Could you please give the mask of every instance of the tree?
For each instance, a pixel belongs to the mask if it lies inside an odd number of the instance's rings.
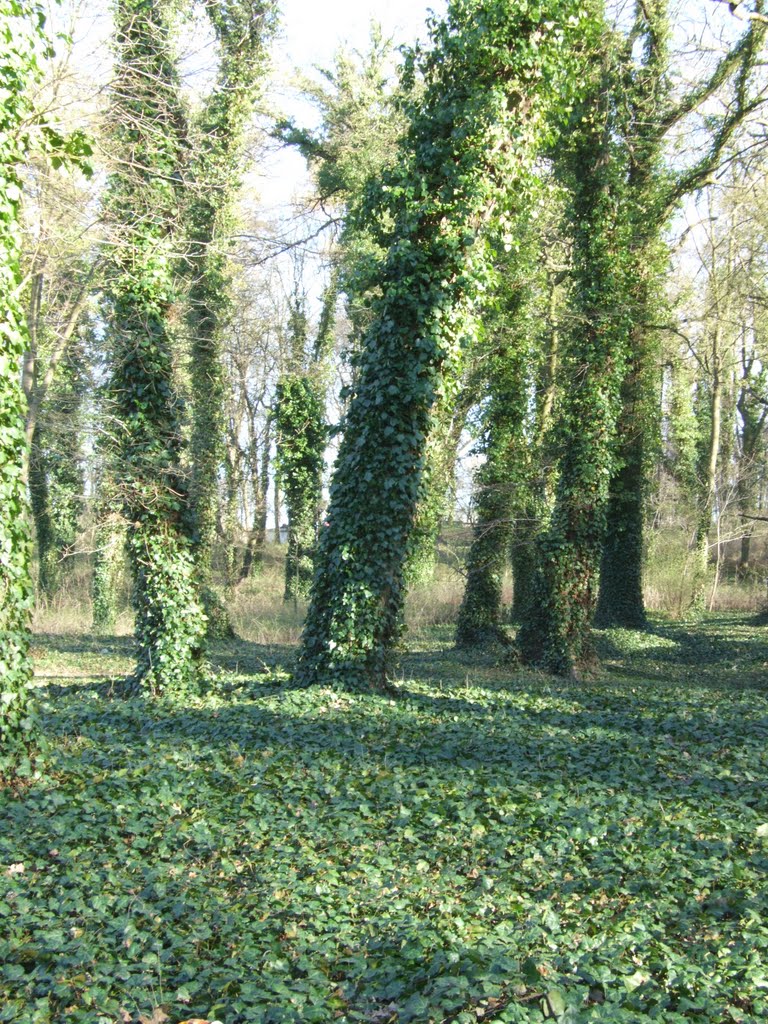
[[[476,450],[486,458],[476,475],[474,538],[467,557],[467,581],[457,621],[456,640],[458,646],[486,645],[490,641],[511,642],[501,625],[503,575],[511,561],[513,572],[513,618],[519,622],[528,614],[535,563],[535,539],[548,518],[551,495],[550,433],[555,394],[559,338],[557,321],[565,255],[558,222],[562,206],[556,185],[549,176],[543,178],[533,211],[529,208],[510,234],[509,253],[498,255],[500,288],[484,314],[485,335],[468,354],[473,376],[470,393],[481,395],[480,420],[482,433]]]
[[[45,18],[39,4],[25,0],[0,0],[0,91],[4,97],[0,110],[0,343],[0,681],[0,773],[11,769],[36,743],[35,710],[29,687],[30,674],[28,617],[32,602],[28,508],[24,477],[27,454],[24,397],[19,380],[22,359],[30,344],[21,295],[23,286],[20,263],[22,247],[21,211],[22,195],[21,165],[28,152],[38,149],[46,152],[57,165],[86,157],[90,150],[80,133],[65,139],[43,120],[35,108],[32,90],[41,77],[40,59],[50,54],[45,35]]]
[[[43,15],[37,4],[13,0],[1,0],[0,5],[0,87],[5,98],[0,111],[0,284],[2,299],[0,327],[0,570],[0,675],[3,684],[0,696],[0,772],[8,769],[16,757],[34,742],[35,724],[32,698],[28,687],[30,676],[28,617],[33,598],[29,571],[30,545],[23,469],[25,450],[23,394],[18,382],[19,364],[29,343],[20,297],[21,277],[19,260],[21,248],[20,209],[22,190],[19,169],[31,137],[34,114],[29,92],[40,75],[38,58],[43,42]]]
[[[531,311],[532,302],[529,258],[533,254],[520,245],[514,259],[501,260],[500,287],[483,318],[488,337],[484,344],[477,342],[475,355],[482,368],[481,438],[475,450],[486,459],[476,474],[474,500],[476,518],[473,539],[467,558],[465,589],[457,620],[456,643],[460,648],[497,643],[508,644],[510,639],[501,626],[503,578],[509,562],[509,554],[529,467],[526,452],[530,439],[530,416],[531,370],[535,361]]]
[[[120,502],[128,525],[127,546],[133,577],[139,659],[135,680],[149,692],[180,696],[197,691],[201,680],[206,622],[195,579],[194,527],[181,460],[181,410],[174,384],[172,335],[177,297],[174,277],[179,246],[179,207],[183,200],[183,170],[187,161],[187,128],[171,46],[173,4],[146,0],[118,0],[115,10],[115,68],[110,125],[116,163],[109,180],[106,210],[110,230],[106,258],[105,308],[112,356],[110,399],[116,428]]]
[[[425,448],[445,381],[455,380],[462,340],[474,332],[474,315],[480,295],[493,276],[492,251],[482,229],[487,218],[504,223],[523,200],[526,176],[545,122],[541,108],[565,90],[562,27],[578,25],[577,6],[555,2],[530,5],[524,12],[496,0],[458,0],[450,5],[446,20],[433,27],[434,49],[411,61],[406,78],[406,96],[418,70],[425,86],[402,146],[400,163],[368,200],[391,225],[390,244],[379,274],[381,294],[372,304],[373,319],[356,363],[356,377],[333,481],[327,523],[320,535],[318,561],[297,676],[304,681],[366,689],[385,686],[388,658],[399,627],[404,584],[403,569],[415,514],[421,496]]]
[[[265,54],[264,47],[274,24],[274,4],[269,0],[238,0],[230,4],[206,4],[219,44],[219,67],[217,81],[196,121],[194,136],[195,149],[191,172],[191,197],[185,213],[190,246],[187,258],[191,275],[189,294],[191,336],[191,378],[193,402],[192,458],[193,466],[190,496],[194,513],[197,569],[211,635],[233,635],[225,610],[212,587],[212,554],[216,537],[220,471],[225,459],[225,378],[222,349],[223,333],[231,316],[231,283],[225,244],[232,233],[233,201],[242,183],[246,133],[261,84]]]
[[[47,399],[32,435],[29,465],[29,488],[37,538],[39,568],[38,587],[40,593],[50,596],[58,589],[67,560],[74,552],[84,501],[83,402],[89,381],[88,367],[82,343],[71,347],[59,368],[59,372],[47,391]]]
[[[559,454],[555,501],[550,521],[538,543],[538,566],[531,611],[517,635],[523,659],[562,675],[593,658],[590,633],[605,526],[615,433],[620,404],[620,390],[629,353],[630,313],[623,301],[632,285],[629,255],[631,232],[624,199],[628,170],[617,140],[617,121],[622,112],[619,98],[611,86],[613,78],[612,47],[604,42],[608,28],[603,26],[602,61],[592,61],[583,69],[584,95],[573,111],[570,129],[557,154],[559,168],[568,189],[570,233],[573,247],[573,279],[571,321],[564,352],[562,393],[559,414],[554,429],[554,446]]]
[[[311,355],[307,352],[308,328],[304,297],[296,289],[290,303],[289,330],[291,354],[290,365],[277,384],[274,414],[277,447],[276,466],[288,513],[288,539],[286,555],[284,599],[295,601],[308,595],[313,575],[314,554],[322,499],[322,479],[325,449],[328,441],[328,429],[325,419],[325,363],[332,340],[337,289],[334,275],[326,291],[317,337]]]
[[[658,323],[660,284],[666,260],[663,232],[672,212],[684,197],[707,183],[738,129],[762,104],[762,86],[756,71],[767,25],[761,19],[750,19],[743,35],[714,66],[706,79],[689,85],[680,96],[673,96],[670,43],[672,35],[667,0],[644,0],[636,5],[634,26],[623,48],[617,48],[618,62],[612,88],[623,96],[625,115],[616,127],[628,176],[623,215],[633,226],[628,246],[635,265],[630,277],[632,290],[621,300],[632,312],[632,354],[622,386],[622,412],[618,426],[616,459],[612,474],[607,536],[601,564],[600,598],[596,615],[597,624],[642,629],[646,623],[642,589],[644,548],[643,533],[649,456],[648,440],[655,435],[658,403],[658,344],[653,325]],[[664,161],[664,150],[669,141],[717,96],[726,94],[724,113],[704,119],[709,141],[694,161],[679,170],[671,171]]]

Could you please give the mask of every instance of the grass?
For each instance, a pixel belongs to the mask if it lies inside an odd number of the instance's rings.
[[[449,624],[414,625],[400,668],[397,699],[293,689],[288,672],[294,650],[286,623],[253,625],[252,639],[216,646],[213,656],[222,674],[209,695],[187,707],[115,696],[110,684],[131,666],[132,640],[74,632],[38,634],[34,651],[48,748],[45,764],[0,794],[0,1022],[94,1024],[218,1019],[224,1024],[468,1022],[756,1022],[768,1019],[768,632],[743,617],[720,615],[689,627],[660,622],[646,635],[611,630],[600,635],[602,670],[579,685],[521,672],[486,655],[469,658],[452,650]]]

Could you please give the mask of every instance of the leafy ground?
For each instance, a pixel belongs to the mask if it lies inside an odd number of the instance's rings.
[[[533,1021],[590,1022],[766,1021],[768,1010],[768,629],[721,617],[690,629],[666,624],[647,634],[603,633],[603,671],[579,684],[519,673],[486,656],[469,660],[449,649],[449,633],[438,627],[415,637],[401,665],[400,698],[344,696],[329,691],[293,689],[284,670],[292,650],[242,642],[217,649],[218,661],[228,671],[205,701],[183,708],[116,696],[109,683],[130,667],[131,643],[126,638],[39,635],[36,653],[50,751],[44,771],[0,792],[0,1022],[128,1022],[216,1018],[224,1023]]]

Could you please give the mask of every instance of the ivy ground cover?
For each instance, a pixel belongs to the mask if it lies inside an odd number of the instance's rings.
[[[768,1020],[768,632],[736,619],[714,619],[692,630],[661,624],[648,634],[602,633],[603,670],[579,685],[523,673],[488,659],[460,659],[438,628],[415,638],[403,659],[397,697],[353,696],[293,688],[286,671],[291,651],[242,643],[219,647],[220,681],[206,698],[186,707],[121,698],[109,684],[130,666],[129,642],[86,637],[38,637],[37,664],[49,750],[45,767],[0,792],[0,1021],[22,1024],[180,1021],[197,1017],[229,1024],[459,1022],[755,1022]]]

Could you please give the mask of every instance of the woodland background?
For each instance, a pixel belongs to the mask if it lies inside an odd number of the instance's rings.
[[[765,11],[762,1],[453,0],[430,21],[427,42],[399,49],[375,27],[363,52],[341,48],[331,66],[300,77],[282,107],[271,63],[281,12],[268,0],[117,0],[108,11],[0,0],[0,281],[4,312],[0,358],[0,802],[12,825],[0,838],[0,1020],[24,1022],[357,1021],[757,1022],[766,1018],[766,637],[768,550],[768,230]],[[259,176],[289,150],[305,159],[310,183],[278,217],[258,205]]]

